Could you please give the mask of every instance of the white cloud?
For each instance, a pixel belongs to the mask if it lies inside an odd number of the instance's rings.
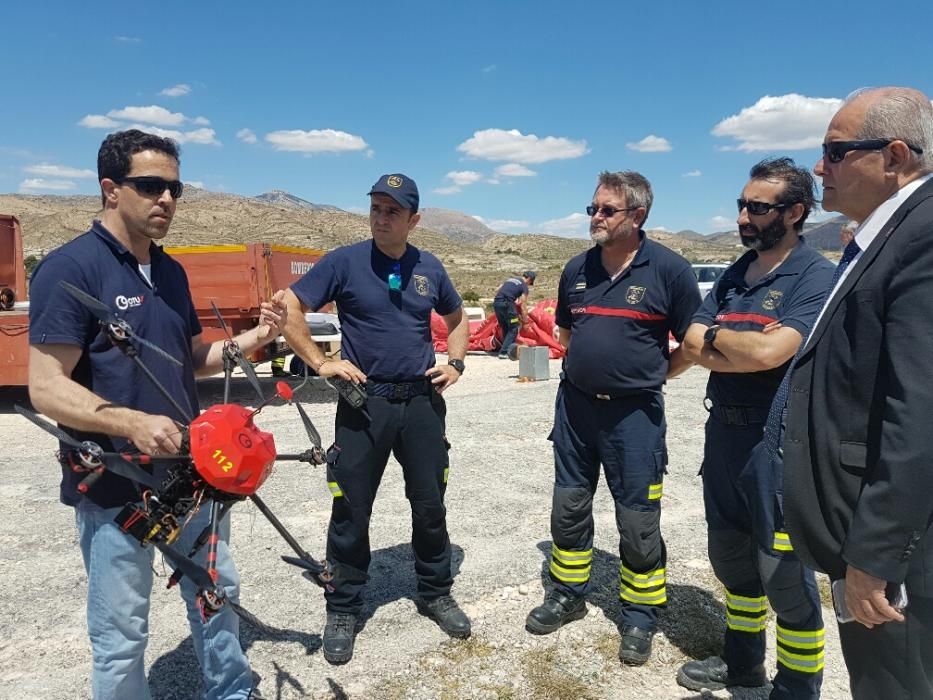
[[[718,230],[729,229],[735,229],[736,223],[734,219],[730,219],[727,217],[718,215],[710,218],[710,224]]]
[[[641,152],[668,152],[672,150],[670,142],[666,139],[652,134],[645,137],[641,140],[637,142],[632,142],[626,143],[626,147],[630,150]]]
[[[461,191],[460,187],[456,185],[446,187],[436,188],[432,192],[435,194],[444,195],[448,195],[457,193]]]
[[[370,159],[374,157],[375,153],[373,149],[367,149],[365,153],[365,158]]]
[[[91,178],[96,177],[96,173],[89,169],[81,169],[45,163],[36,165],[26,166],[23,170],[27,173],[33,175],[56,178]]]
[[[304,131],[305,130],[282,130],[271,132],[265,135],[265,140],[271,144],[275,150],[309,153],[360,151],[368,148],[367,143],[360,137],[346,132],[329,129]]]
[[[529,228],[529,222],[522,220],[508,220],[494,219],[483,223],[493,230],[520,230]]]
[[[537,173],[523,165],[516,163],[510,163],[497,167],[494,172],[496,176],[505,177],[528,177],[535,176]]]
[[[473,136],[458,146],[457,150],[473,158],[531,164],[557,160],[577,158],[589,152],[585,140],[575,141],[562,137],[549,136],[541,138],[533,134],[524,135],[517,130],[487,129],[474,132]]]
[[[501,182],[501,180],[497,178],[493,177],[486,180],[487,183],[493,185],[499,185]]]
[[[42,178],[26,178],[19,186],[20,192],[29,192],[43,190],[63,191],[74,190],[77,186],[75,182],[64,180],[50,180]]]
[[[535,227],[538,231],[555,235],[569,237],[586,237],[589,231],[590,217],[583,213],[576,212],[562,218],[545,221]]]
[[[79,125],[88,128],[115,128],[119,126],[120,122],[114,120],[109,117],[102,115],[94,115],[88,114],[78,122]]]
[[[451,181],[458,186],[468,186],[480,181],[484,177],[481,173],[474,171],[451,171],[446,174],[445,178]]]
[[[138,37],[127,36],[123,35],[119,35],[115,37],[115,41],[122,43],[142,43],[142,39]]]
[[[698,177],[702,176],[702,172],[700,170],[696,169],[682,174],[682,177]]]
[[[191,186],[200,189],[205,189],[203,181],[193,180],[185,180],[184,183],[186,187]]]
[[[164,129],[159,127],[146,124],[133,124],[126,127],[135,129],[160,136],[164,138],[169,138],[174,140],[180,144],[191,143],[206,145],[222,145],[216,138],[216,133],[213,129],[205,128],[184,132],[178,130]]]
[[[236,132],[236,138],[240,140],[241,142],[249,144],[254,144],[257,142],[257,138],[254,132],[247,128],[243,128]]]
[[[158,126],[179,126],[188,121],[183,113],[174,113],[160,106],[151,105],[149,106],[128,106],[120,110],[112,110],[106,114],[109,117],[120,120],[135,121]]]
[[[735,139],[737,145],[723,146],[723,150],[736,150],[746,152],[808,149],[817,147],[821,144],[827,125],[843,102],[838,98],[814,98],[792,93],[781,96],[764,96],[750,107],[743,108],[739,113],[722,120],[710,132],[716,136]]]
[[[206,126],[210,125],[210,120],[202,116],[197,117],[192,119],[191,123],[198,126]]]
[[[491,64],[482,68],[482,72],[484,73],[488,73],[496,71],[497,67],[495,64]]]
[[[190,85],[182,83],[162,90],[159,95],[170,97],[178,97],[186,95],[190,93],[191,89]]]

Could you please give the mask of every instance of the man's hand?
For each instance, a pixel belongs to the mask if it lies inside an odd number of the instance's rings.
[[[128,437],[140,452],[153,456],[178,454],[182,440],[182,432],[178,424],[166,416],[141,413],[130,423]]]
[[[887,582],[849,565],[847,568],[845,589],[847,606],[857,621],[868,628],[891,621],[904,622],[904,616],[890,605],[886,597],[886,590]]]
[[[338,360],[327,359],[317,368],[317,374],[321,377],[332,377],[336,376],[360,384],[365,383],[367,379],[366,375],[357,367],[348,360]]]
[[[431,382],[437,392],[441,393],[458,381],[461,375],[452,365],[438,365],[430,369],[424,374],[431,379]]]
[[[260,306],[260,316],[258,322],[257,338],[259,342],[264,344],[283,334],[287,322],[288,310],[284,300],[285,296],[285,290],[278,290],[268,302],[262,302]]]

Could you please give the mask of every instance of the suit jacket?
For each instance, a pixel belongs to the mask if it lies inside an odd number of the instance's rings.
[[[933,307],[933,180],[929,180],[910,196],[887,221],[832,298],[801,353],[791,375],[783,446],[785,521],[795,550],[806,564],[835,578],[843,578],[847,563],[889,582],[906,582],[909,593],[933,597]]]

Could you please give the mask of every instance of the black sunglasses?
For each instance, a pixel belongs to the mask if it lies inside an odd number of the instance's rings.
[[[156,176],[139,176],[135,177],[126,177],[121,180],[117,180],[118,184],[130,183],[141,194],[152,196],[163,194],[167,188],[173,199],[179,199],[182,195],[184,187],[182,182],[178,180],[169,180]]]
[[[607,206],[601,207],[597,207],[594,205],[588,205],[585,209],[588,216],[592,217],[600,214],[605,218],[610,218],[620,212],[634,211],[640,207],[616,208]]]
[[[736,200],[739,213],[744,209],[747,209],[749,214],[760,216],[768,213],[773,209],[782,209],[792,205],[785,203],[775,203],[775,204],[751,200],[745,200],[740,198]]]
[[[840,141],[833,141],[822,144],[822,149],[823,155],[830,163],[838,163],[844,160],[846,154],[851,151],[864,150],[874,151],[883,149],[897,139],[868,139],[866,140]],[[921,156],[923,152],[922,149],[905,142],[909,149]]]

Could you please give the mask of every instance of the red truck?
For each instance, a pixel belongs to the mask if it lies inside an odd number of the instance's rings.
[[[251,327],[258,320],[261,301],[269,299],[276,290],[286,288],[308,271],[324,254],[321,250],[261,243],[237,245],[169,247],[165,250],[182,264],[187,273],[194,303],[207,343],[225,337],[210,305],[214,301],[233,336]],[[28,309],[27,286],[22,249],[22,233],[18,220],[12,216],[0,215],[0,386],[19,386],[27,384],[28,340]],[[335,315],[318,313],[305,316],[313,336],[326,352],[332,353],[340,340],[339,325]],[[261,350],[253,361],[269,359],[270,353],[283,352],[287,349],[281,342]]]

